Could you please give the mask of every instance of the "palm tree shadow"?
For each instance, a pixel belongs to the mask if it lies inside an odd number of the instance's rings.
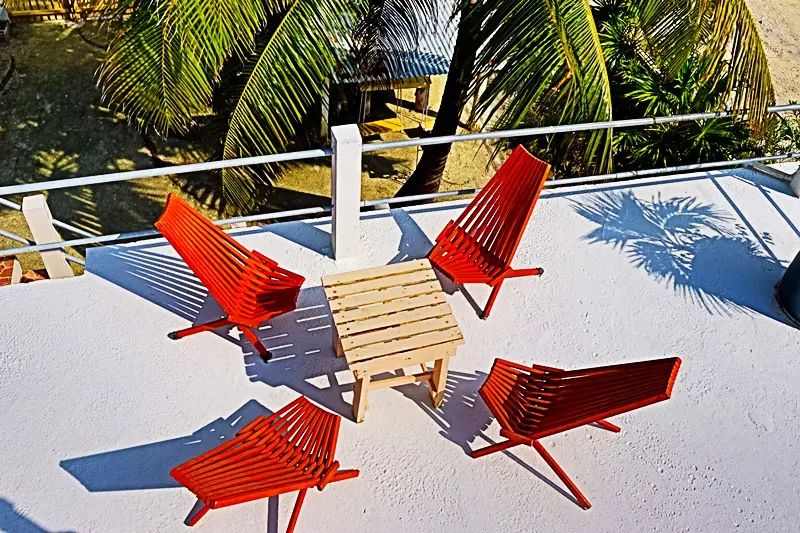
[[[352,376],[343,357],[336,357],[332,341],[333,322],[324,292],[321,285],[302,289],[298,298],[297,308],[293,311],[274,318],[258,330],[258,337],[273,356],[267,363],[251,349],[244,348],[244,365],[247,376],[251,382],[258,382],[274,388],[287,387],[345,418],[350,419],[352,415],[351,403],[345,401],[344,396],[352,391],[353,381],[341,383],[340,376]]]
[[[673,289],[677,293],[713,314],[732,315],[736,313],[762,314],[785,324],[791,324],[773,298],[774,288],[785,269],[760,243],[751,239],[745,226],[737,223],[735,218],[712,205],[702,203],[695,198],[681,197],[664,200],[660,196],[645,200],[639,199],[630,192],[608,192],[584,202],[573,202],[573,208],[580,215],[598,226],[583,238],[589,242],[609,245],[626,255],[632,264]],[[768,233],[757,236],[765,244],[772,242]]]
[[[479,437],[489,445],[495,444],[494,440],[485,434],[494,417],[479,396],[478,390],[487,377],[486,373],[478,371],[474,374],[450,370],[448,374],[445,390],[445,401],[439,409],[434,408],[431,402],[429,389],[427,383],[419,383],[401,386],[394,388],[416,403],[440,428],[440,435],[461,448],[465,454],[470,454],[473,448],[470,444]],[[567,491],[508,449],[501,453],[510,459],[576,505],[580,506],[577,500]]]
[[[50,530],[45,529],[17,510],[11,502],[0,497],[0,531],[7,533],[50,533]]]

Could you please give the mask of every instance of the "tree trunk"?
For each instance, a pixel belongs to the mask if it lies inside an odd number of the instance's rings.
[[[433,136],[446,136],[456,134],[467,97],[467,92],[472,76],[478,44],[469,29],[470,24],[464,22],[469,10],[468,6],[462,13],[454,49],[440,105],[431,134]],[[451,144],[424,146],[422,156],[414,171],[395,196],[404,196],[433,193],[438,191],[451,148]]]

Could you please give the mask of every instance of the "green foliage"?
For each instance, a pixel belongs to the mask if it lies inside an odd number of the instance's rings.
[[[750,127],[760,128],[773,90],[758,30],[744,0],[460,0],[455,3],[460,32],[479,50],[474,68],[450,73],[472,79],[466,96],[451,104],[460,108],[446,116],[457,119],[466,97],[477,96],[477,114],[497,128],[601,121],[636,116],[716,109],[732,104],[738,111],[748,107]],[[438,9],[438,0],[123,0],[116,13],[131,7],[133,11],[113,40],[99,72],[99,82],[109,103],[122,109],[135,123],[163,134],[188,131],[198,115],[213,114],[218,157],[227,159],[287,151],[297,145],[298,133],[326,82],[342,65],[342,55],[355,56],[355,68],[363,74],[392,76],[389,50],[414,50],[419,30]],[[623,165],[705,158],[748,151],[747,128],[734,121],[718,120],[668,127],[653,127],[635,136],[624,131],[615,138]],[[531,143],[538,152],[546,152],[562,174],[611,171],[614,133],[609,129],[540,139]],[[253,211],[264,187],[270,186],[279,175],[276,167],[253,166],[221,171],[222,194],[234,211]]]
[[[591,9],[588,0],[488,0],[472,15],[484,23],[475,32],[477,39],[484,44],[479,53],[477,78],[492,80],[481,94],[477,112],[499,116],[495,128],[506,129],[531,124],[556,124],[612,120],[611,93],[598,33],[593,21]],[[561,155],[580,148],[584,167],[604,171],[611,168],[611,130],[598,130],[584,137],[571,135],[560,137],[554,147]],[[476,84],[472,91],[477,91],[481,88]]]
[[[730,118],[713,119],[664,124],[618,131],[615,137],[615,150],[617,154],[617,162],[620,168],[648,168],[741,158],[752,154],[757,148],[747,124],[743,121]],[[725,100],[728,81],[725,75],[717,77],[707,77],[707,60],[693,53],[685,59],[676,77],[671,80],[635,61],[627,61],[620,67],[619,77],[625,90],[618,103],[625,106],[639,116],[664,116],[712,111],[718,109]]]

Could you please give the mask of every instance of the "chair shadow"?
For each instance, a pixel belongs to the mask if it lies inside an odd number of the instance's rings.
[[[59,465],[82,484],[90,492],[101,492],[154,489],[179,487],[182,486],[169,475],[170,471],[175,467],[229,440],[242,428],[260,415],[269,416],[274,413],[255,400],[250,400],[228,417],[217,419],[189,435],[127,448],[62,460]]]
[[[0,531],[7,533],[51,533],[51,531],[46,529],[39,525],[23,514],[18,511],[10,501],[0,498]],[[76,533],[73,531],[62,531],[61,533]]]
[[[478,394],[478,390],[488,375],[480,371],[473,374],[450,370],[448,374],[445,390],[445,401],[439,409],[434,408],[431,402],[429,389],[427,383],[419,383],[400,386],[393,388],[410,399],[440,427],[440,435],[461,448],[465,454],[470,454],[473,449],[469,444],[480,437],[488,446],[497,443],[485,433],[494,418]],[[580,508],[579,503],[574,496],[509,450],[500,452]]]
[[[767,233],[757,234],[739,212],[737,218],[711,204],[704,204],[692,197],[638,199],[631,192],[614,192],[597,195],[587,201],[573,202],[573,210],[598,226],[583,238],[589,242],[609,245],[626,255],[632,264],[673,289],[677,293],[713,314],[732,315],[736,313],[760,314],[791,326],[791,321],[782,311],[773,297],[775,287],[786,269],[768,250],[773,238]]]
[[[434,245],[427,235],[404,209],[392,209],[391,214],[401,231],[401,238],[398,248],[398,252],[387,264],[391,264],[425,258]],[[449,295],[460,292],[478,315],[482,315],[483,310],[474,298],[467,290],[464,285],[458,285],[454,283],[438,270],[434,268],[435,272],[444,292]]]
[[[273,355],[267,363],[245,342],[243,346],[245,371],[251,382],[262,383],[273,388],[287,387],[347,419],[351,419],[351,404],[344,400],[344,395],[352,391],[353,383],[340,383],[338,375],[351,376],[344,359],[335,355],[332,342],[333,322],[322,286],[317,286],[302,289],[298,298],[297,309],[274,318],[260,327],[257,334],[262,343]]]
[[[278,224],[270,224],[257,228],[257,231],[237,232],[231,235],[237,237],[251,233],[269,232],[317,253],[325,257],[333,258],[333,252],[330,233],[317,227],[326,221],[315,222],[303,221],[285,221]]]

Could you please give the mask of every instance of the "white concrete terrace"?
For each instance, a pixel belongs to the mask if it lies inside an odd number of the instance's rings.
[[[800,202],[785,183],[742,170],[544,191],[515,260],[515,266],[544,266],[545,276],[506,281],[490,319],[482,322],[465,295],[454,290],[448,297],[467,341],[451,364],[446,403],[441,410],[431,409],[425,384],[371,392],[366,422],[351,423],[352,376],[330,348],[331,321],[319,280],[322,275],[424,256],[438,232],[466,203],[462,201],[362,214],[362,253],[353,260],[331,259],[329,218],[234,230],[235,237],[307,278],[296,310],[263,326],[260,336],[275,358],[266,365],[235,332],[204,333],[178,341],[168,340],[167,332],[210,319],[220,310],[166,242],[157,240],[91,249],[84,277],[6,287],[0,294],[0,530],[8,533],[179,532],[195,498],[168,476],[172,467],[222,442],[260,412],[275,411],[301,394],[344,417],[336,456],[344,468],[360,468],[362,476],[308,494],[297,531],[440,532],[710,531],[797,532],[797,503],[800,499],[800,335],[775,303],[772,289],[800,247]],[[544,443],[593,504],[591,511],[581,511],[534,450],[519,448],[473,461],[465,452],[498,439],[498,427],[476,393],[495,357],[572,369],[672,355],[684,359],[671,400],[612,419],[624,429],[619,435],[588,426],[546,439]],[[295,496],[284,496],[210,512],[196,527],[197,532],[284,532]],[[466,287],[481,304],[489,294],[486,286]]]

